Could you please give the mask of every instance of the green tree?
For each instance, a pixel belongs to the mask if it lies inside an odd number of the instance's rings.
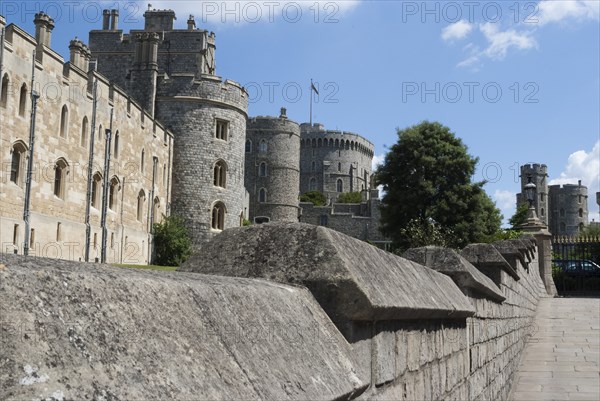
[[[156,223],[153,225],[154,233],[154,264],[165,266],[178,266],[186,260],[191,254],[191,243],[184,221],[181,217],[173,215],[167,217],[163,215],[163,219],[161,223]]]
[[[349,192],[347,193],[343,193],[339,195],[336,202],[339,203],[361,203],[362,201],[362,196],[361,192]]]
[[[322,206],[326,204],[327,199],[325,195],[319,191],[310,191],[301,195],[300,200],[302,202],[310,202],[314,204],[316,206]]]
[[[426,121],[403,130],[398,130],[398,142],[392,146],[383,163],[376,172],[376,181],[383,186],[384,193],[381,210],[382,216],[382,231],[392,239],[399,248],[408,248],[412,243],[410,236],[409,224],[422,224],[421,230],[427,233],[427,224],[433,225],[437,231],[436,235],[443,235],[445,244],[452,247],[461,247],[473,242],[483,242],[491,240],[500,229],[501,215],[499,211],[483,189],[484,182],[471,182],[478,159],[469,155],[466,146],[446,127],[438,123]]]
[[[527,220],[527,212],[529,207],[527,203],[522,203],[518,205],[514,215],[509,219],[509,223],[510,223],[513,230],[519,230],[521,225],[525,224]]]

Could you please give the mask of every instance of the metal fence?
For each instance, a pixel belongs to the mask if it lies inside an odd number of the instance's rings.
[[[568,237],[562,236],[560,237],[554,237],[552,242],[553,258],[553,278],[559,294],[569,295],[580,294],[589,294],[600,295],[600,236],[586,236]]]

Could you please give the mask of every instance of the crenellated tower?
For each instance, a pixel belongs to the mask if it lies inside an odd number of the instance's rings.
[[[524,195],[524,189],[527,184],[531,182],[536,185],[536,197],[533,203],[538,218],[546,225],[548,225],[549,204],[548,193],[548,175],[547,166],[544,164],[526,164],[521,166],[520,172],[521,184],[521,193],[517,194],[517,205],[527,203],[527,200]]]
[[[248,100],[246,91],[236,82],[222,79],[215,74],[215,33],[196,28],[194,17],[190,16],[187,22],[187,29],[175,29],[176,16],[173,10],[148,9],[144,14],[145,28],[126,33],[118,29],[118,13],[104,11],[103,29],[90,32],[90,46],[92,57],[97,59],[97,70],[130,92],[133,99],[174,133],[175,141],[173,156],[173,189],[171,211],[185,219],[194,244],[198,246],[226,228],[239,226],[245,217],[244,156]]]

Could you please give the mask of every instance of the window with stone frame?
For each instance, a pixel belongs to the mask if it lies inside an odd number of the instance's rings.
[[[309,184],[309,191],[316,191],[317,189],[317,181],[314,177],[310,179]]]
[[[53,191],[55,196],[61,199],[65,199],[66,195],[66,178],[68,170],[68,165],[64,159],[59,159],[56,163],[54,169],[55,174],[54,175],[54,180]]]
[[[60,129],[59,133],[62,138],[67,138],[68,130],[68,122],[69,114],[68,109],[66,105],[63,105],[62,109],[61,110]]]
[[[115,176],[111,179],[110,183],[109,194],[109,209],[113,211],[117,211],[118,199],[119,185],[119,181],[117,177]]]
[[[259,166],[259,176],[262,177],[267,177],[268,175],[268,166],[266,162],[262,162]]]
[[[249,139],[247,139],[245,145],[245,152],[248,153],[252,153],[252,141]]]
[[[82,121],[82,125],[80,142],[80,146],[85,147],[87,146],[88,140],[88,135],[89,125],[87,116],[85,116]]]
[[[211,216],[211,228],[215,230],[224,230],[226,209],[224,204],[221,202],[216,202],[212,209]]]
[[[262,153],[266,153],[268,150],[268,145],[266,140],[264,139],[262,139],[259,143],[259,152]]]
[[[336,188],[338,193],[342,193],[343,191],[343,181],[340,179],[338,179],[336,183]]]
[[[213,171],[214,171],[213,178],[213,185],[216,187],[226,188],[227,166],[223,160],[220,160],[215,163]]]
[[[11,163],[10,180],[14,183],[19,186],[23,185],[24,180],[26,153],[27,149],[24,143],[19,141],[13,145],[11,159]]]
[[[224,120],[217,119],[216,121],[215,138],[225,141],[229,140],[228,139],[228,134],[229,122]]]
[[[3,78],[2,79],[0,98],[0,107],[5,108],[7,107],[8,97],[8,93],[9,89],[10,81],[8,74],[4,74]]]
[[[143,214],[145,199],[145,194],[144,190],[140,190],[138,194],[137,201],[137,220],[141,222],[142,222],[143,218]]]
[[[24,117],[25,117],[27,101],[27,85],[24,83],[21,87],[20,92],[19,102],[19,106],[18,113],[19,111],[19,116]]]
[[[265,188],[261,188],[259,191],[259,195],[258,199],[259,203],[263,203],[267,202],[267,192]]]
[[[102,191],[102,177],[100,172],[96,172],[93,176],[92,188],[91,197],[91,206],[97,209],[99,209],[101,202],[100,198]]]

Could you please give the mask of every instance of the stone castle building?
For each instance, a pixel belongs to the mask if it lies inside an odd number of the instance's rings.
[[[528,164],[521,166],[521,193],[517,194],[517,205],[527,202],[524,195],[524,188],[527,183],[531,182],[536,185],[536,196],[533,205],[539,218],[548,228],[553,235],[569,236],[576,235],[588,225],[588,190],[579,179],[578,184],[548,185],[548,177],[547,166],[543,164]]]
[[[370,190],[373,144],[357,134],[325,130],[321,124],[299,124],[288,119],[284,108],[279,117],[248,117],[248,97],[243,86],[215,75],[215,33],[196,28],[193,16],[187,20],[187,29],[174,29],[174,10],[147,10],[144,30],[120,31],[118,10],[104,10],[102,28],[89,33],[89,47],[77,38],[70,43],[70,60],[66,63],[50,46],[54,21],[44,13],[37,13],[35,38],[13,24],[8,25],[2,46],[2,84],[0,112],[3,168],[1,221],[3,252],[24,253],[30,251],[66,259],[145,264],[151,262],[152,246],[151,226],[165,214],[174,213],[185,218],[195,249],[222,230],[242,225],[246,219],[254,223],[274,221],[303,221],[330,226],[361,239],[375,239],[379,224],[377,193]],[[310,190],[321,190],[329,199],[324,209],[299,204],[299,195]],[[30,152],[30,129],[34,134],[30,217],[25,219],[27,162]],[[363,204],[334,206],[341,192],[363,192]],[[39,96],[34,127],[31,123],[31,81]],[[36,53],[32,78],[32,51]]]
[[[13,24],[7,26],[4,18],[0,16],[0,28],[6,33],[1,47],[0,138],[2,167],[0,183],[0,239],[3,253],[25,253],[65,259],[130,263],[148,263],[151,250],[150,227],[166,212],[170,199],[173,135],[125,91],[89,66],[91,57],[88,47],[77,39],[70,42],[70,59],[67,63],[50,47],[54,20],[40,12],[35,17],[35,37]]]

